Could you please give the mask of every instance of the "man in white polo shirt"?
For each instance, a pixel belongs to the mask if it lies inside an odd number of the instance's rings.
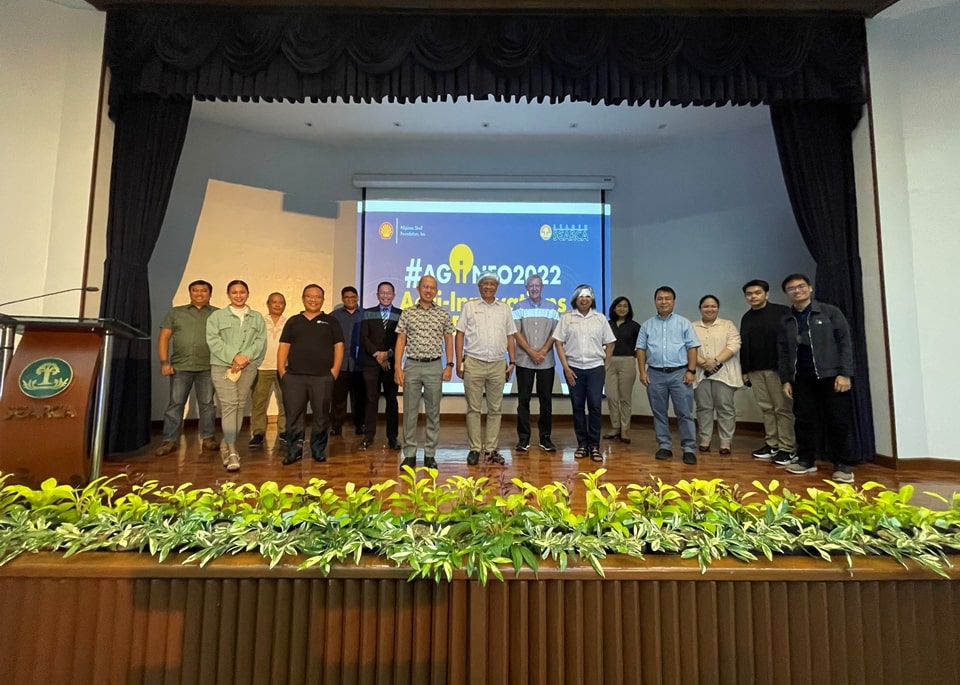
[[[495,298],[500,281],[495,273],[483,273],[478,282],[479,298],[473,298],[464,304],[456,328],[455,350],[457,362],[457,375],[464,380],[464,390],[467,407],[466,422],[469,449],[467,460],[468,465],[478,465],[482,452],[485,460],[495,464],[504,464],[505,460],[498,450],[502,398],[504,385],[513,373],[515,362],[515,326],[511,306]],[[487,417],[485,438],[481,443],[481,408],[484,391],[487,399]]]

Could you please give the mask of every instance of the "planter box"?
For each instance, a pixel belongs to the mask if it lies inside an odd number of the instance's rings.
[[[406,581],[408,572],[377,561],[335,568],[328,578],[287,565],[270,570],[259,556],[240,555],[199,568],[132,553],[89,553],[66,559],[58,554],[27,555],[0,569],[0,660],[5,684],[60,683],[271,683],[415,683],[485,684],[528,683],[692,683],[954,683],[960,671],[960,570],[952,569],[952,580],[884,558],[856,558],[854,567],[803,557],[779,557],[773,562],[719,561],[702,575],[695,563],[672,556],[651,556],[645,561],[613,557],[605,560],[605,580],[588,568],[542,567],[537,577],[530,571],[482,586],[459,575],[452,582]]]

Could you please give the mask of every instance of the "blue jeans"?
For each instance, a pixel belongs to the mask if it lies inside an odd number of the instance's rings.
[[[599,447],[602,418],[602,396],[605,378],[605,369],[603,365],[589,369],[581,369],[570,366],[576,377],[576,382],[570,389],[570,395],[573,414],[574,428],[578,446],[586,448]]]
[[[180,434],[185,406],[192,388],[195,391],[199,416],[199,431],[201,439],[212,438],[215,434],[216,409],[214,403],[214,390],[209,369],[202,371],[176,371],[170,378],[170,388],[168,405],[164,417],[162,437],[163,441],[178,441]]]
[[[693,411],[694,389],[683,383],[684,369],[671,372],[663,372],[648,368],[649,384],[647,388],[647,395],[653,415],[656,438],[660,449],[670,449],[672,444],[669,427],[668,410],[668,403],[672,402],[679,427],[681,447],[684,452],[695,452],[696,448],[694,415]]]

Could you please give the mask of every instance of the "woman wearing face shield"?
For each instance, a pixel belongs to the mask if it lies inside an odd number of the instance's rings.
[[[553,336],[556,341],[557,354],[569,387],[575,430],[578,446],[574,454],[577,459],[588,457],[594,462],[603,462],[603,456],[600,450],[600,438],[602,418],[602,394],[607,367],[611,358],[616,338],[603,314],[596,311],[596,302],[593,287],[582,283],[575,290],[571,299],[573,308],[561,316]]]

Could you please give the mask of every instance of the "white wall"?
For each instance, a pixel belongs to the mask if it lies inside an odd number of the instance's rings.
[[[0,302],[83,285],[82,281],[95,143],[105,15],[94,11],[76,10],[37,0],[4,0],[0,5],[0,91],[4,100],[0,110],[0,206],[4,207],[3,248],[0,255]],[[79,315],[80,293],[74,293],[4,308],[9,314]]]
[[[246,198],[261,197],[256,213],[277,202],[265,191],[277,191],[280,208],[273,221],[262,217],[263,231],[274,234],[290,223],[287,213],[313,218],[317,238],[300,237],[301,260],[320,266],[332,255],[333,273],[319,269],[315,280],[328,289],[327,311],[338,302],[339,287],[356,281],[356,222],[348,208],[361,197],[350,181],[354,173],[503,174],[549,175],[554,174],[615,175],[617,188],[607,194],[611,205],[613,294],[630,296],[638,319],[653,315],[653,290],[665,282],[678,290],[678,311],[691,318],[697,315],[697,299],[708,291],[720,297],[723,315],[737,322],[745,309],[740,288],[744,281],[760,276],[774,284],[773,298],[784,301],[778,289],[781,277],[794,270],[813,272],[813,263],[799,235],[786,194],[770,127],[643,148],[620,140],[603,144],[546,144],[526,139],[478,143],[442,141],[321,145],[258,134],[194,119],[189,129],[163,230],[150,269],[154,332],[167,308],[186,301],[184,285],[197,277],[215,281],[214,304],[223,304],[225,279],[263,272],[263,264],[253,263],[250,246],[197,254],[197,227],[206,232],[204,199],[210,180],[247,188]],[[289,259],[280,259],[270,263],[278,276],[249,279],[252,306],[260,307],[270,289],[284,290],[291,310],[297,311],[299,287],[286,283]],[[737,395],[743,420],[760,420],[750,392]],[[159,419],[166,403],[166,386],[156,383],[152,414]],[[639,383],[634,404],[637,415],[650,413]],[[460,411],[462,402],[454,398],[445,401],[444,412]],[[331,239],[318,240],[331,222],[337,227]],[[569,414],[567,403],[559,400],[555,409]]]
[[[958,281],[956,256],[960,250],[960,131],[957,114],[960,110],[960,2],[949,2],[945,6],[923,9],[931,3],[903,1],[867,24],[881,233],[894,403],[897,453],[900,458],[936,456],[960,460],[960,446],[954,433],[956,385],[951,361],[956,340],[960,339],[960,319],[952,311]]]

